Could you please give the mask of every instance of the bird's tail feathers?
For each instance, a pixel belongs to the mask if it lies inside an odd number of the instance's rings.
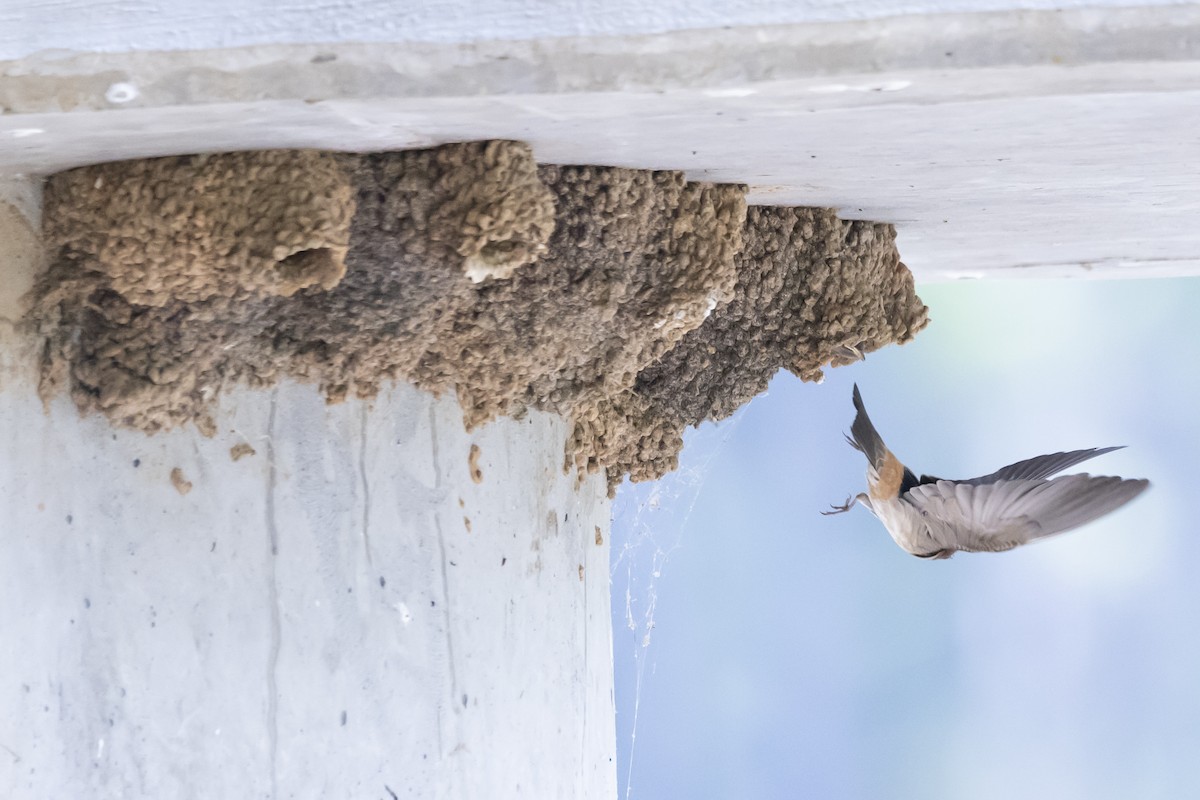
[[[847,438],[849,443],[865,455],[873,468],[880,469],[888,451],[866,412],[859,390],[855,383],[853,390],[853,401],[856,411],[856,415],[851,427],[851,433]]]

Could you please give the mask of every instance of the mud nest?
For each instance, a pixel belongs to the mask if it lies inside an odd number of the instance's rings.
[[[82,411],[101,411],[116,423],[152,432],[192,422],[211,435],[215,403],[233,385],[269,386],[285,376],[316,382],[330,401],[375,395],[386,381],[405,380],[433,392],[456,391],[468,427],[533,408],[558,412],[573,422],[565,462],[582,474],[607,468],[609,484],[658,477],[676,465],[685,427],[728,415],[761,391],[781,367],[806,380],[820,379],[822,368],[913,337],[928,320],[897,251],[891,226],[839,220],[829,209],[746,207],[743,186],[688,182],[681,173],[577,166],[538,166],[526,145],[486,141],[425,150],[361,155],[288,150],[165,158],[90,166],[55,175],[47,183],[44,213],[50,267],[34,289],[29,320],[45,338],[42,396],[66,389]]]

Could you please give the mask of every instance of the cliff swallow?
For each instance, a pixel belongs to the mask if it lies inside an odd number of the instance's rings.
[[[899,547],[920,558],[946,559],[958,551],[977,552],[999,552],[1084,525],[1127,504],[1149,486],[1149,480],[1079,474],[1050,477],[1071,466],[1121,448],[1110,447],[1061,452],[1017,462],[982,477],[965,480],[948,480],[926,475],[918,477],[887,448],[868,417],[856,384],[852,394],[856,413],[847,442],[866,456],[868,490],[823,514],[848,512],[857,500],[880,520]]]

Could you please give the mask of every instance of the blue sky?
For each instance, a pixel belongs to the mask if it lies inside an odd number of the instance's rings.
[[[1200,796],[1200,538],[1187,500],[1197,495],[1188,464],[1200,451],[1200,278],[1146,281],[969,282],[918,287],[934,321],[913,343],[872,354],[866,362],[828,372],[824,385],[804,384],[785,373],[733,419],[690,432],[679,471],[656,483],[623,486],[615,510],[613,585],[619,784],[631,798],[1014,798],[1175,798]],[[1004,554],[960,554],[948,561],[927,562],[902,553],[865,509],[827,519],[817,512],[863,489],[865,460],[841,438],[852,418],[851,385],[855,380],[888,447],[919,472],[970,478],[1031,455],[1092,446],[1129,445],[1071,471],[1151,478],[1152,489],[1128,507],[1084,529]]]

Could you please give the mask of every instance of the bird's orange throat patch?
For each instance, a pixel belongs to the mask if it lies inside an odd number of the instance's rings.
[[[904,477],[904,466],[890,451],[886,451],[883,461],[878,471],[878,479],[869,485],[870,498],[880,500],[890,500],[897,497]]]

